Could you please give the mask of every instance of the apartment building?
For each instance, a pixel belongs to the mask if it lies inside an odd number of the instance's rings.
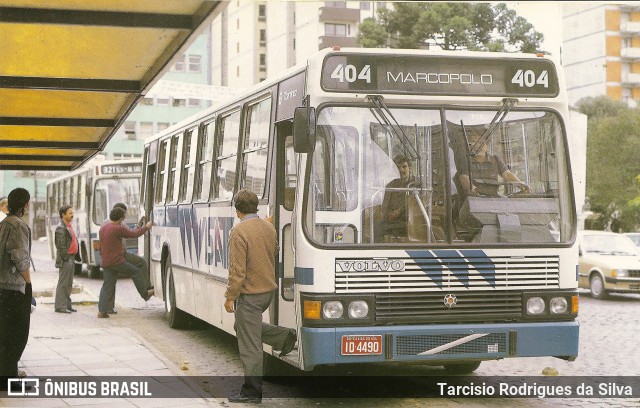
[[[640,2],[620,3],[588,2],[567,2],[562,5],[563,29],[562,62],[566,73],[569,102],[572,106],[583,97],[605,95],[617,100],[623,101],[634,107],[640,99]]]
[[[357,1],[275,1],[233,0],[228,3],[227,8],[212,22],[212,84],[238,88],[248,87],[282,71],[294,65],[320,49],[335,46],[347,47],[356,46],[359,25],[365,18],[375,16],[376,10],[387,6],[387,2]]]

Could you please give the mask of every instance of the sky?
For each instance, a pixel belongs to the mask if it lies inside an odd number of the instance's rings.
[[[562,25],[561,2],[550,2],[522,1],[518,2],[506,1],[508,8],[515,10],[518,15],[523,17],[534,26],[535,30],[544,34],[544,41],[542,45],[542,49],[551,53],[556,57],[560,57],[560,48],[562,41]]]

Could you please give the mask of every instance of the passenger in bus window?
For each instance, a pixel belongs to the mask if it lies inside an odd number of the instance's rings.
[[[470,181],[469,174],[469,164],[466,158],[458,163],[458,174],[460,186],[465,196],[476,196],[480,195],[497,197],[500,185],[499,178],[500,177],[507,182],[515,183],[522,193],[530,193],[530,188],[526,184],[522,183],[518,177],[510,171],[508,167],[500,156],[488,154],[488,144],[486,138],[481,140],[482,134],[480,130],[471,128],[467,137],[469,148],[471,168],[471,177],[473,181]]]
[[[128,251],[125,240],[123,240],[123,253],[125,260],[141,270],[142,275],[148,278],[149,275],[146,261],[141,257]],[[116,288],[114,286],[113,296],[107,300],[106,313],[109,314],[117,314],[115,307]],[[128,207],[123,203],[119,202],[119,203],[114,204],[113,208],[121,208],[127,211]],[[143,215],[136,226],[141,227],[146,223],[146,219]],[[103,221],[102,226],[110,222],[109,217]],[[154,286],[149,286],[148,289],[154,289]],[[128,228],[127,224],[123,223],[122,225]]]
[[[59,210],[60,221],[55,231],[56,260],[55,265],[59,270],[59,277],[56,289],[54,312],[63,313],[78,312],[73,308],[70,296],[72,288],[75,265],[75,258],[79,248],[76,234],[71,224],[74,217],[74,211],[72,207],[68,205],[63,205]]]
[[[229,240],[229,275],[224,305],[227,312],[235,314],[235,329],[238,341],[239,353],[244,372],[244,382],[240,391],[228,398],[230,402],[260,403],[262,399],[263,343],[269,344],[275,349],[280,351],[280,358],[294,350],[297,336],[295,330],[269,324],[262,321],[262,314],[272,302],[277,288],[275,277],[275,259],[277,251],[276,231],[272,223],[257,216],[258,198],[251,190],[242,189],[234,197],[237,217],[242,221],[231,229]]]
[[[141,270],[125,260],[123,238],[137,238],[152,228],[152,222],[148,222],[145,226],[131,229],[122,224],[126,216],[126,212],[123,208],[115,207],[110,214],[110,222],[101,226],[99,231],[101,262],[104,280],[100,293],[98,306],[99,310],[98,318],[108,318],[107,307],[107,302],[114,297],[116,283],[118,276],[131,277],[141,297],[146,301],[154,295],[154,290],[149,288],[148,277],[143,275]]]
[[[415,185],[415,179],[411,172],[411,167],[409,159],[405,156],[400,154],[395,156],[393,160],[398,170],[400,177],[389,182],[386,186],[382,206],[382,220],[380,226],[377,230],[379,232],[377,242],[385,241],[390,242],[398,241],[407,236],[407,197],[408,191],[402,190]]]
[[[0,221],[4,220],[6,217],[8,213],[8,200],[5,196],[5,198],[0,199]]]

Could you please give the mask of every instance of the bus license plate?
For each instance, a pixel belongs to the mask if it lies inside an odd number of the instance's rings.
[[[382,354],[382,335],[371,335],[369,336],[342,336],[341,341],[341,355],[378,355]]]

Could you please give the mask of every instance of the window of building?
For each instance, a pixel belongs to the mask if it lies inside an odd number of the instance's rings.
[[[370,10],[371,5],[369,1],[361,1],[360,4],[360,9],[366,11]]]
[[[330,36],[347,36],[348,34],[348,25],[344,24],[325,23],[325,35]]]
[[[152,136],[153,136],[154,132],[153,122],[140,122],[140,135],[143,140]]]
[[[182,55],[178,56],[173,66],[172,70],[175,72],[184,72],[185,70],[185,55]]]
[[[259,57],[259,63],[261,66],[265,66],[266,64],[266,54],[260,54]]]
[[[258,5],[258,15],[259,21],[265,21],[266,19],[266,5],[262,4]]]
[[[188,72],[193,73],[200,73],[202,69],[201,62],[201,56],[199,55],[189,55],[188,58]]]
[[[236,52],[239,53],[240,51],[240,45],[238,42],[236,45]]]
[[[237,22],[236,27],[238,30],[240,27],[240,20],[238,19],[235,21]]]
[[[160,132],[168,128],[171,125],[168,123],[162,122],[158,122],[157,125],[157,132]]]
[[[156,102],[158,106],[169,106],[170,102],[170,98],[160,98],[160,97],[156,99]]]
[[[186,100],[184,99],[174,98],[173,101],[172,105],[175,107],[182,107],[186,106]]]
[[[152,106],[153,104],[153,98],[148,98],[146,97],[142,99],[140,103],[142,104],[140,105]]]
[[[188,98],[187,101],[187,106],[190,107],[200,107],[201,105],[201,100],[199,99]]]
[[[326,1],[325,3],[325,7],[340,8],[346,8],[346,1]]]
[[[262,46],[266,45],[266,31],[265,29],[261,29],[259,32],[259,45]]]
[[[385,8],[386,8],[386,2],[377,2],[377,4],[376,5],[378,9]]]
[[[271,99],[269,98],[247,108],[249,121],[244,141],[242,161],[241,188],[247,188],[254,192],[260,199],[264,196],[266,176],[268,146],[271,108]]]
[[[236,71],[236,76],[239,77],[240,75],[240,68],[241,67],[237,66]]]
[[[129,121],[124,123],[124,132],[127,139],[131,140],[135,140],[136,138],[136,123],[134,122]]]

